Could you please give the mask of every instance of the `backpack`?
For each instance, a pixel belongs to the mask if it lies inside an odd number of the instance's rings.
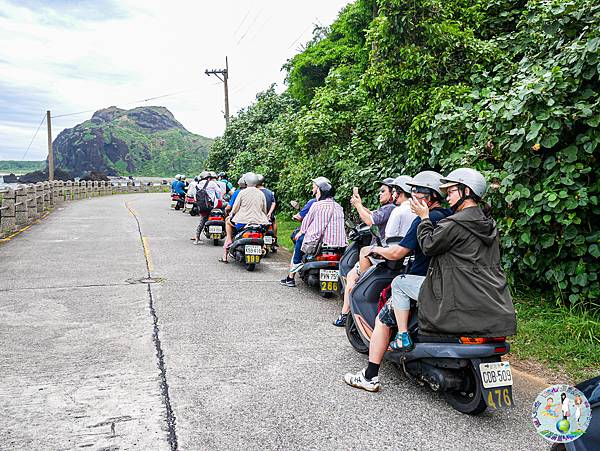
[[[209,195],[205,189],[210,181],[209,179],[202,188],[196,190],[196,201],[197,207],[200,213],[208,213],[213,208],[213,204],[211,199]]]

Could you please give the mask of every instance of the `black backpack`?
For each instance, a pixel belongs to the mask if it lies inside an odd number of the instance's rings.
[[[196,201],[197,207],[200,213],[209,213],[213,206],[211,199],[206,190],[206,188],[210,180],[208,180],[203,187],[199,189],[197,187],[196,196]]]

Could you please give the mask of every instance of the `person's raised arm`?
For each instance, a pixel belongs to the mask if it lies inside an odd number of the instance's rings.
[[[442,220],[434,226],[432,221],[428,218],[422,220],[417,229],[417,237],[420,246],[424,254],[428,256],[432,256],[442,254],[446,252],[454,246],[457,235],[454,229],[455,223],[450,220]]]
[[[357,211],[361,219],[367,226],[371,226],[373,224],[373,220],[371,211],[362,204],[362,200],[358,194],[354,193],[352,196],[350,201],[351,203]]]

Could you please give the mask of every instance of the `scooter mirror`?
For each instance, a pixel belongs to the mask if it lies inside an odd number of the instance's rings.
[[[297,200],[292,200],[291,202],[290,200],[290,205],[296,210],[300,210],[300,205]]]
[[[379,229],[377,225],[373,224],[374,225],[371,225],[369,229],[371,233],[376,239],[377,245],[380,246],[381,246],[381,240],[380,233]]]
[[[351,221],[347,219],[346,218],[345,223],[346,227],[349,229],[354,229],[355,227],[354,223]]]

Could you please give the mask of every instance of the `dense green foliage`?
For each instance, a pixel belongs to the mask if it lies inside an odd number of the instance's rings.
[[[221,139],[216,140],[208,162],[212,167],[227,168],[236,176],[248,170],[262,171],[282,199],[307,198],[310,177],[326,174],[338,188],[338,197],[346,208],[352,185],[356,185],[373,195],[377,178],[432,169],[445,173],[459,166],[472,166],[484,172],[493,185],[488,196],[502,231],[503,263],[511,276],[529,285],[553,290],[559,300],[567,304],[598,308],[600,240],[598,194],[598,162],[595,155],[600,138],[599,80],[600,68],[600,3],[593,0],[541,0],[519,1],[497,0],[357,0],[344,9],[329,30],[319,29],[304,51],[287,62],[289,90],[279,95],[271,89],[259,95],[255,103],[234,118]]]
[[[38,170],[43,170],[46,165],[46,161],[31,161],[9,160],[0,160],[0,173],[14,173],[18,175]]]

